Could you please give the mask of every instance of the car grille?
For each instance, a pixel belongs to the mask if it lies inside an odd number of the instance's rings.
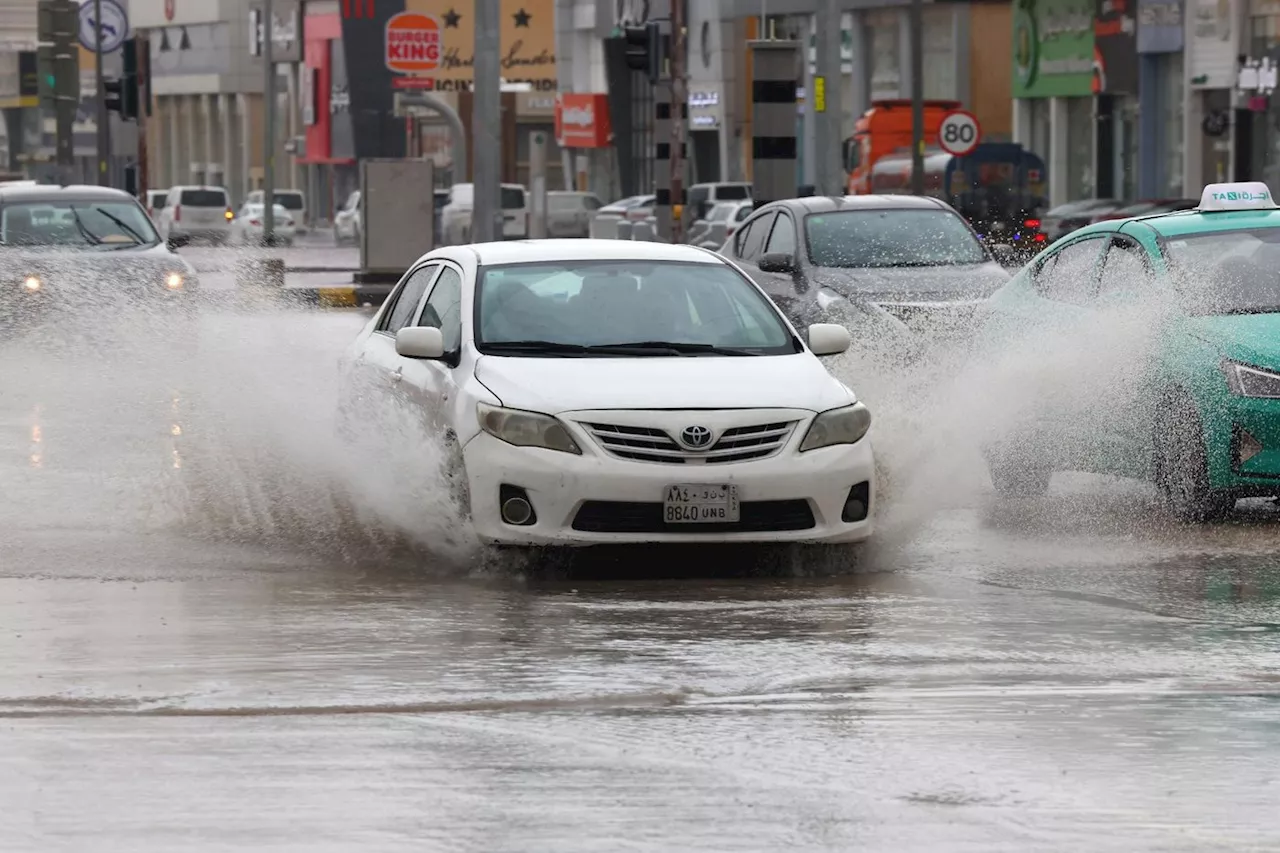
[[[677,464],[738,462],[763,458],[776,454],[786,442],[797,422],[789,421],[730,428],[724,431],[717,441],[705,450],[690,450],[683,447],[661,428],[592,423],[584,424],[594,439],[610,454],[620,458],[638,461]]]
[[[585,501],[573,519],[573,529],[585,532],[610,533],[662,533],[695,534],[717,532],[777,532],[806,530],[815,527],[815,519],[808,501],[801,499],[774,501],[747,501],[740,504],[740,519],[737,523],[668,524],[663,521],[663,504],[656,502]]]

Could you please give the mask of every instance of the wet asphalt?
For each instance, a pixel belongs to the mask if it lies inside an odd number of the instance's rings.
[[[703,851],[1187,851],[1280,849],[1280,546],[1273,509],[1260,503],[1225,524],[1191,529],[1170,523],[1145,486],[1093,477],[1059,476],[1046,499],[1002,502],[964,465],[965,488],[932,489],[929,501],[892,496],[877,540],[818,577],[716,551],[665,555],[647,564],[587,563],[570,575],[528,576],[476,557],[432,485],[431,450],[405,434],[357,465],[338,458],[329,425],[335,359],[364,316],[340,311],[205,317],[196,355],[117,337],[24,340],[0,348],[0,803],[0,849],[91,851]],[[900,469],[910,461],[900,442],[886,443]]]

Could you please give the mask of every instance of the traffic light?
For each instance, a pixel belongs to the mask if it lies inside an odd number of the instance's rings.
[[[649,26],[640,27],[626,27],[624,33],[627,67],[632,70],[639,71],[644,71],[648,70],[650,47],[649,43],[650,33]]]
[[[646,60],[646,69],[649,80],[656,85],[662,76],[663,42],[659,24],[653,21],[646,23],[645,28],[647,34],[646,43],[647,47]]]
[[[123,119],[123,98],[124,81],[120,79],[112,79],[108,78],[103,81],[104,89],[104,99],[106,103],[106,107],[108,111],[120,113]]]
[[[80,94],[79,79],[79,48],[77,43],[79,23],[79,5],[71,0],[40,0],[37,7],[38,38],[37,55],[38,96],[42,106],[52,108],[59,100],[78,102]]]

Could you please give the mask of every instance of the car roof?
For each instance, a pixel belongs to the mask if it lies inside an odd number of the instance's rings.
[[[479,265],[495,265],[545,262],[598,260],[605,261],[657,261],[724,264],[724,260],[715,254],[692,245],[610,239],[539,239],[535,240],[509,240],[436,250],[430,253],[431,257],[457,257],[453,252],[471,250]]]
[[[928,209],[950,210],[941,200],[926,196],[888,194],[884,195],[822,196],[808,196],[771,202],[767,207],[774,209],[781,207],[801,215],[849,210]]]
[[[134,197],[122,190],[94,185],[63,185],[47,184],[45,185],[28,185],[0,187],[0,203],[8,203],[38,201],[79,200],[110,200],[115,201],[124,200],[137,201]]]
[[[1114,221],[1108,224],[1140,222],[1150,227],[1163,237],[1175,237],[1256,228],[1280,227],[1280,210],[1201,211],[1194,209],[1189,210],[1137,216],[1129,219]]]

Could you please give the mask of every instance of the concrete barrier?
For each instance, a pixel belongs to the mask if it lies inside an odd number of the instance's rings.
[[[703,243],[713,243],[716,248],[723,246],[727,239],[727,224],[721,220],[711,223],[707,234],[703,236]]]
[[[634,223],[626,219],[621,219],[616,224],[616,239],[629,240],[634,239],[633,228]]]
[[[655,230],[655,223],[648,220],[642,220],[634,223],[632,231],[632,239],[643,241],[656,241],[657,237]]]

